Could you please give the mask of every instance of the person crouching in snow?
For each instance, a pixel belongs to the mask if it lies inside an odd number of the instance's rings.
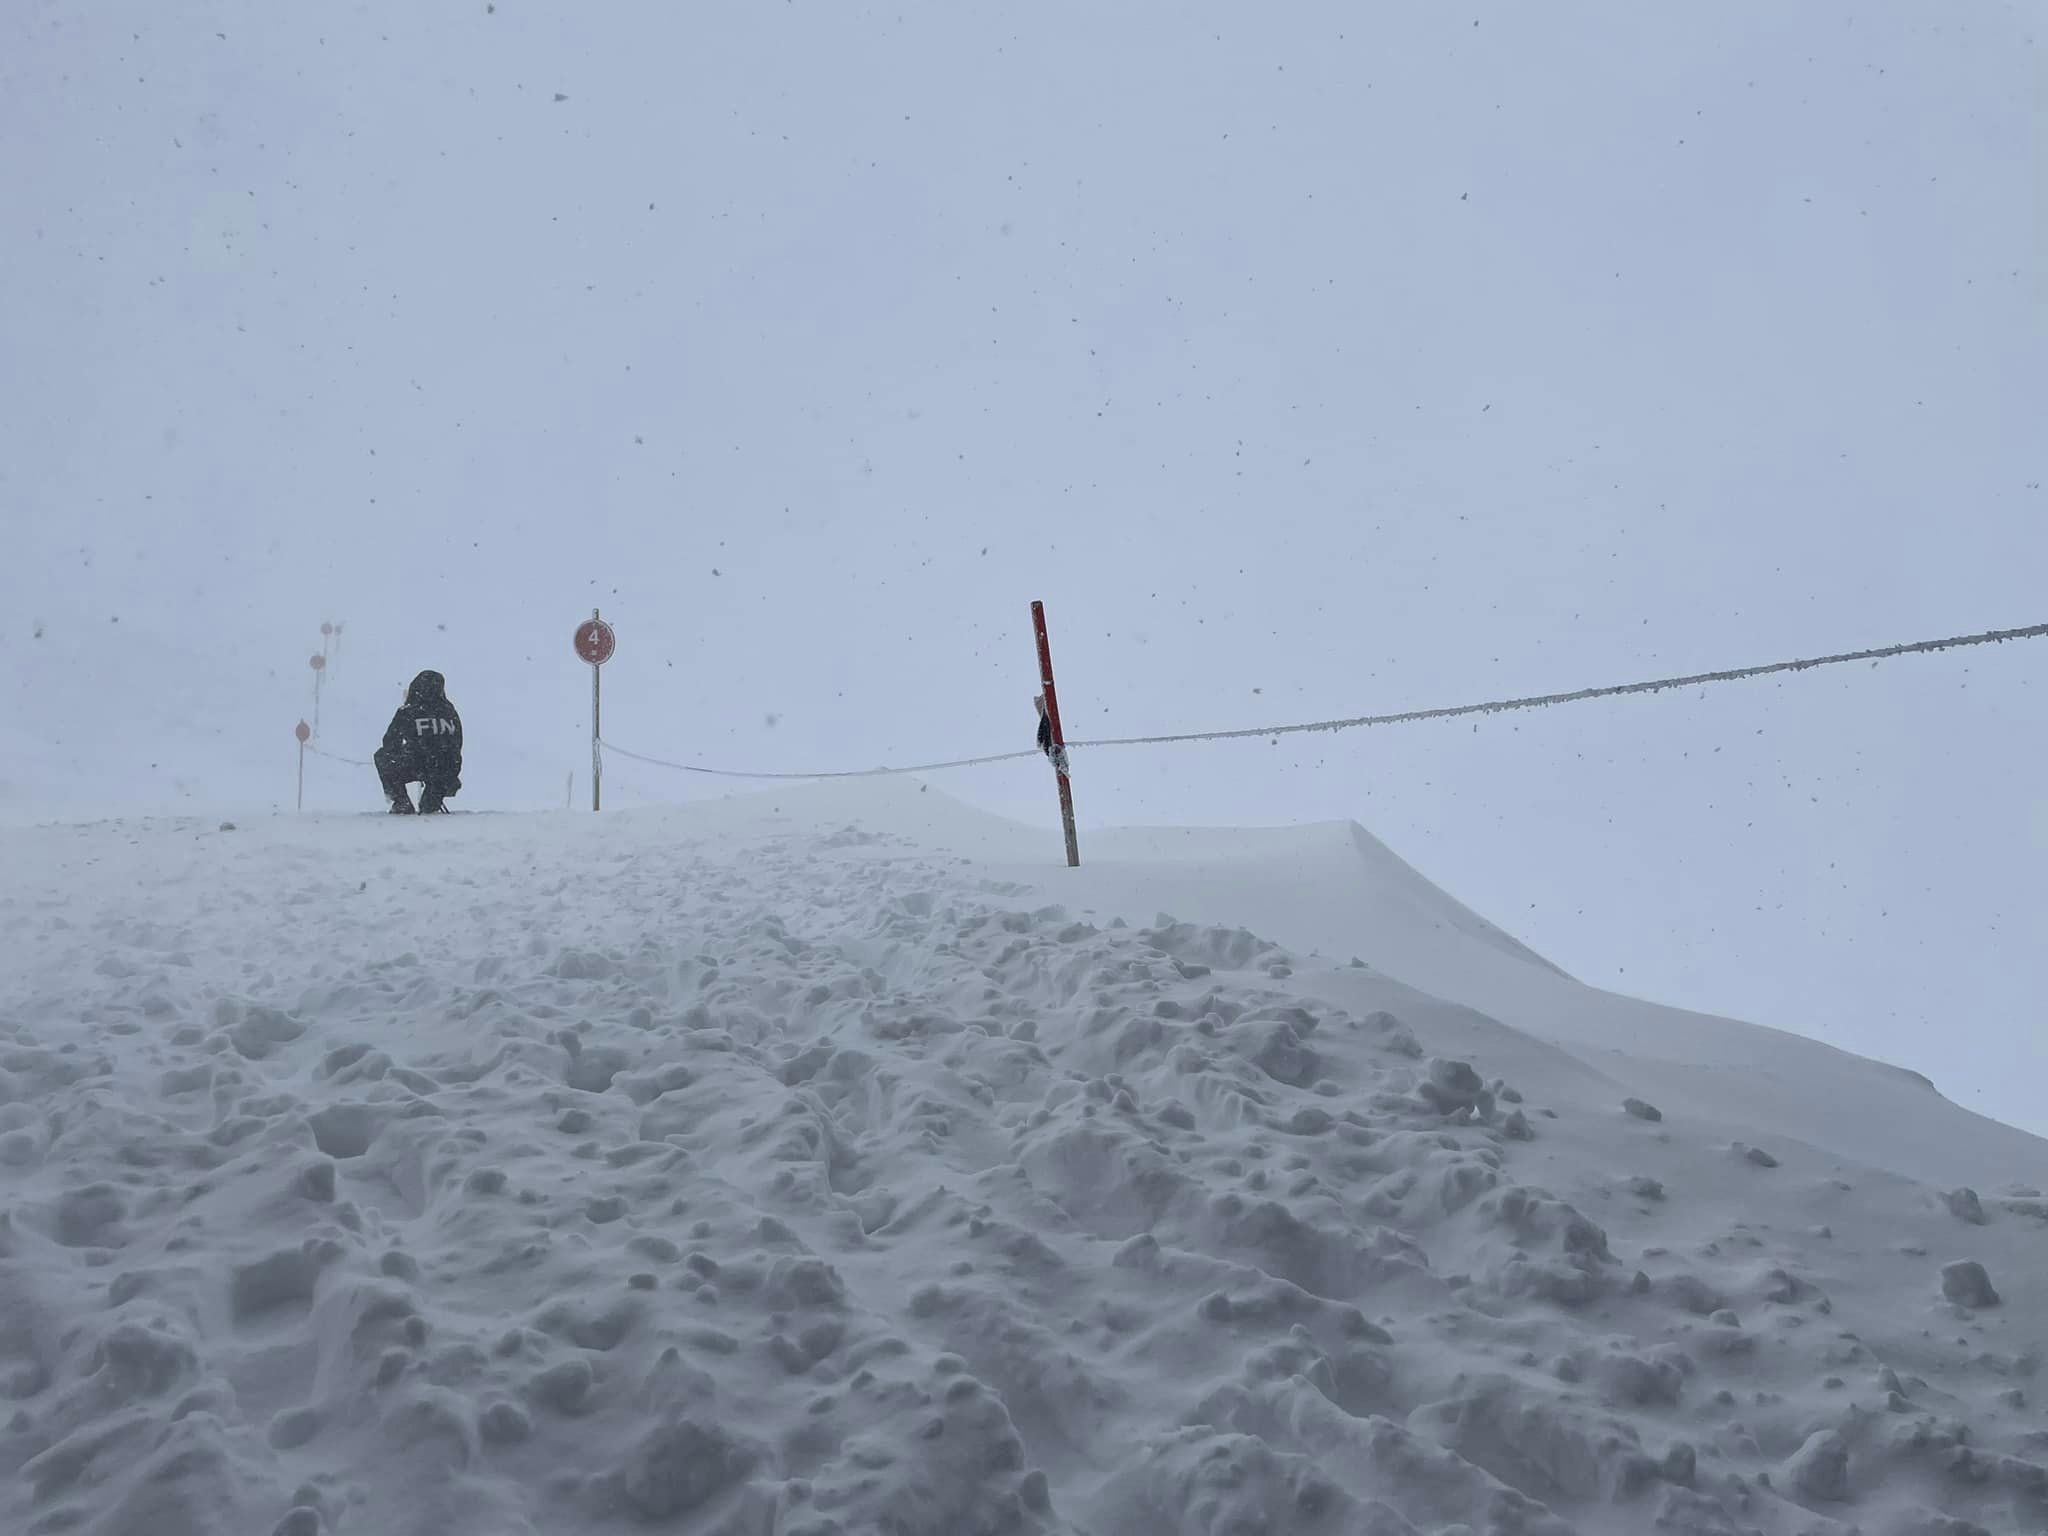
[[[445,679],[438,671],[421,671],[410,684],[405,702],[394,716],[373,759],[392,814],[415,814],[408,787],[413,781],[423,784],[418,813],[445,813],[445,798],[459,792],[463,737],[460,716],[445,694]]]

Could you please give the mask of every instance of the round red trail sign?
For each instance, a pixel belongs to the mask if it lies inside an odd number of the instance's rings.
[[[310,657],[309,662],[310,667],[317,672],[325,669],[327,662],[325,656],[316,653]]]
[[[303,744],[310,740],[311,730],[307,723],[302,719],[295,727],[294,733],[298,741]]]
[[[594,666],[601,665],[610,659],[616,649],[616,636],[610,625],[600,620],[594,619],[583,623],[574,631],[574,649],[580,659]]]

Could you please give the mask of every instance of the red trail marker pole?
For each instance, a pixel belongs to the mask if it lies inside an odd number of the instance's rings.
[[[1052,760],[1056,773],[1068,866],[1077,868],[1080,862],[1073,800],[1063,733],[1056,692],[1043,603],[1035,600],[1031,607],[1041,678],[1041,690],[1050,727],[1052,746]]]
[[[304,761],[307,744],[311,734],[309,725],[303,719],[296,725],[294,733],[298,743],[298,777],[296,810],[303,812]]]

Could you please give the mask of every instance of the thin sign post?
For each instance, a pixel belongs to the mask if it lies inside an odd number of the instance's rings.
[[[601,667],[616,651],[616,637],[612,627],[602,621],[599,610],[593,609],[592,618],[577,628],[573,641],[576,654],[591,667],[592,691],[592,807],[594,812],[601,810],[602,753],[601,748]]]
[[[304,764],[306,749],[311,733],[309,725],[303,719],[296,725],[294,733],[298,743],[298,776],[296,810],[303,812]]]
[[[320,717],[321,687],[324,677],[327,660],[326,655],[317,653],[310,657],[309,664],[314,676],[314,729],[318,728]]]
[[[1068,866],[1077,868],[1080,862],[1071,785],[1055,686],[1043,602],[1033,601],[1031,608],[1041,679],[1041,691],[1050,727],[1053,763],[1056,773]]]

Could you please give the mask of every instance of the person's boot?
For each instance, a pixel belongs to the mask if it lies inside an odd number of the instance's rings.
[[[408,815],[417,814],[408,792],[402,789],[391,797],[390,813],[394,815]]]
[[[418,808],[418,814],[447,814],[447,808],[441,795],[431,790],[424,790]]]

